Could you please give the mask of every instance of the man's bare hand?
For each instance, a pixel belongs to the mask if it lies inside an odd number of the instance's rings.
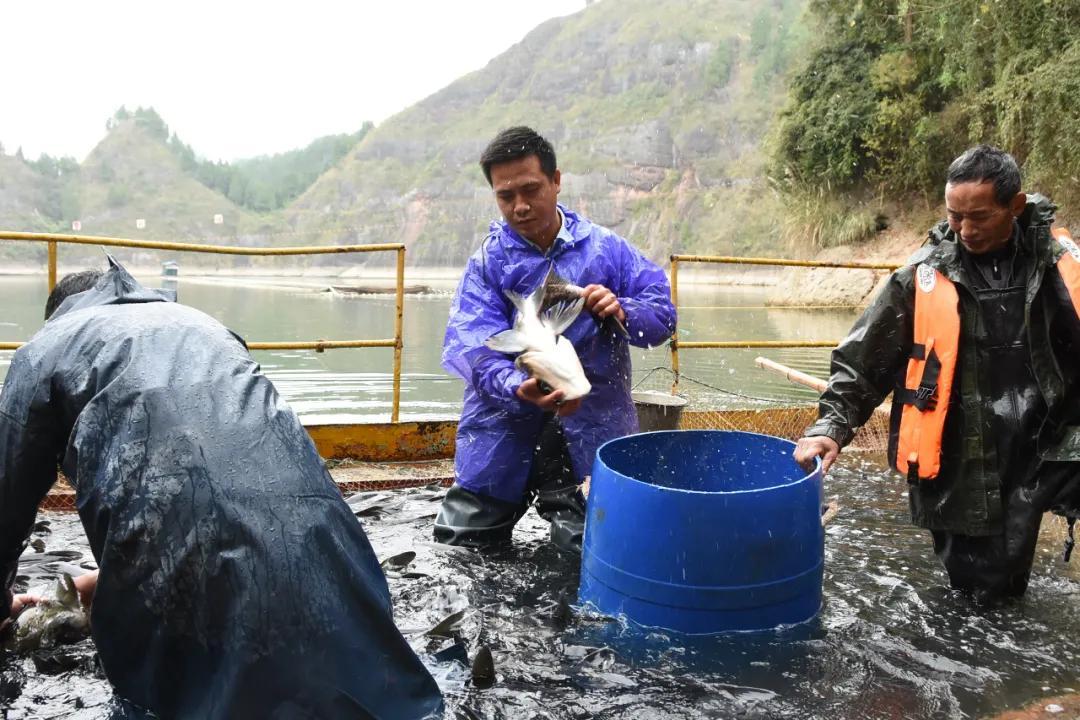
[[[840,447],[836,441],[826,436],[802,437],[797,443],[793,456],[797,463],[809,472],[813,470],[814,465],[813,458],[822,457],[822,475],[827,474],[831,466],[840,453]]]
[[[626,316],[615,294],[603,285],[595,284],[589,284],[583,290],[583,296],[585,300],[585,308],[601,319],[614,315],[620,322],[625,322]]]
[[[9,617],[0,623],[0,631],[4,631],[24,610],[35,605],[40,602],[40,598],[36,596],[28,594],[18,594],[13,596],[11,606]]]
[[[545,394],[541,388],[538,379],[530,378],[521,384],[516,391],[517,397],[522,400],[536,405],[543,410],[556,413],[560,416],[566,416],[574,413],[580,408],[581,398],[568,401],[563,400],[564,393],[560,390]]]
[[[91,607],[97,583],[99,571],[93,570],[77,577],[73,578],[74,585],[79,595],[81,604],[88,609]]]

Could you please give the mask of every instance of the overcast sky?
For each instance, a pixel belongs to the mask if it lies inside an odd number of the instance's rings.
[[[203,157],[228,160],[295,149],[322,135],[356,131],[366,119],[378,123],[472,70],[479,69],[546,19],[583,10],[586,0],[545,0],[528,4],[491,0],[294,0],[288,3],[193,0],[177,3],[148,0],[11,1],[0,4],[0,100],[0,141],[9,155],[21,146],[29,159],[43,152],[83,159],[104,134],[105,122],[119,106],[153,106],[174,131]]]

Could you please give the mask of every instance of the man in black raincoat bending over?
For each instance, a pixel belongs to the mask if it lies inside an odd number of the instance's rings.
[[[248,353],[242,339],[208,316],[144,288],[110,258],[111,267],[89,289],[66,298],[32,339],[14,355],[0,399],[0,619],[9,616],[13,578],[40,501],[56,479],[57,463],[75,486],[78,510],[100,570],[91,615],[92,632],[105,673],[121,698],[165,718],[421,718],[442,712],[438,687],[394,625],[386,582],[363,530],[336,489],[305,430]]]
[[[1055,207],[1043,197],[1021,193],[1021,176],[1013,157],[985,144],[968,150],[950,165],[945,192],[948,220],[931,229],[928,242],[890,280],[832,355],[831,379],[820,401],[819,419],[799,442],[794,456],[802,463],[821,455],[825,470],[886,395],[893,391],[890,463],[907,478],[912,521],[932,532],[934,551],[946,569],[952,586],[983,600],[1022,595],[1027,587],[1042,515],[1050,509],[1075,518],[1080,507],[1080,250],[1063,229],[1053,227]]]

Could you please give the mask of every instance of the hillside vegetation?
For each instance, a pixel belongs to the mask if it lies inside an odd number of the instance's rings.
[[[82,233],[253,245],[405,241],[410,263],[457,267],[472,252],[497,210],[476,161],[482,149],[498,130],[516,124],[532,125],[555,143],[564,179],[562,200],[595,220],[619,230],[659,260],[677,251],[738,253],[771,251],[778,240],[779,203],[766,178],[765,134],[786,93],[786,74],[808,39],[800,21],[806,0],[599,0],[575,15],[544,22],[501,56],[374,128],[364,124],[358,133],[320,139],[302,151],[226,164],[204,161],[151,109],[121,110],[109,121],[105,138],[82,163],[45,157],[34,163],[12,156],[0,156],[0,227],[68,231],[74,219],[82,221]],[[354,263],[357,259],[327,256],[311,262]]]
[[[186,242],[220,242],[226,244],[272,244],[279,221],[275,213],[300,194],[359,141],[373,127],[367,122],[358,133],[322,137],[300,150],[226,163],[204,160],[182,141],[152,108],[122,109],[106,122],[106,135],[81,164],[71,158],[53,158],[46,154],[31,162],[18,151],[11,157],[0,151],[0,227],[25,231],[70,232],[74,221],[79,221],[82,233]],[[25,245],[1,244],[0,257],[26,259],[43,256],[45,250]],[[69,247],[64,256],[88,254]]]
[[[1080,114],[1075,107],[1080,93],[1080,0],[953,0],[947,3],[917,0],[811,0],[810,11],[821,39],[791,82],[790,101],[776,127],[773,172],[783,179],[791,208],[806,208],[796,228],[821,245],[867,236],[896,208],[938,206],[948,162],[970,145],[987,141],[1007,149],[1021,162],[1027,187],[1052,196],[1062,207],[1064,217],[1076,217],[1080,191],[1076,176],[1080,151]]]
[[[516,124],[532,125],[555,144],[563,174],[563,201],[628,236],[658,259],[680,250],[738,252],[766,247],[776,239],[775,201],[765,182],[764,132],[784,92],[783,75],[801,45],[801,1],[707,0],[604,0],[571,17],[548,20],[481,70],[470,74],[377,127],[338,165],[317,181],[285,214],[290,227],[303,236],[327,243],[402,240],[409,244],[411,261],[432,265],[458,265],[475,247],[497,210],[476,161],[482,149],[498,130]]]

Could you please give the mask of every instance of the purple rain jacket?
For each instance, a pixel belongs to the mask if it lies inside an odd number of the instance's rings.
[[[666,274],[622,237],[560,206],[564,219],[562,230],[547,254],[520,236],[505,222],[493,222],[479,250],[470,258],[453,301],[443,347],[442,367],[465,380],[464,403],[456,441],[455,472],[457,483],[468,490],[514,503],[522,498],[543,413],[536,405],[518,399],[514,393],[528,375],[514,366],[514,357],[488,349],[483,341],[512,325],[515,310],[503,291],[527,294],[543,282],[552,264],[559,275],[576,285],[601,284],[615,293],[624,311],[630,342],[641,347],[658,345],[674,334],[676,315]],[[576,413],[562,418],[577,480],[589,475],[596,450],[606,441],[638,431],[636,412],[631,399],[631,362],[627,339],[604,331],[590,313],[585,310],[563,334],[573,343],[592,388]]]

